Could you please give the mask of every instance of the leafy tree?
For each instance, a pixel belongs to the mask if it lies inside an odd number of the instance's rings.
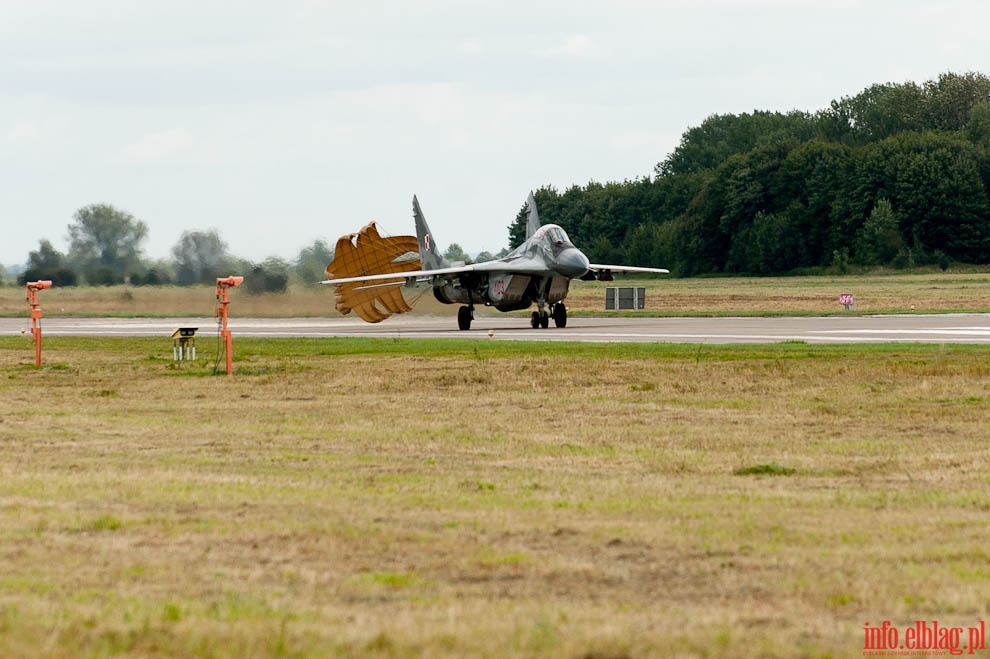
[[[213,283],[217,277],[225,276],[231,261],[227,245],[216,230],[207,231],[185,231],[178,242],[171,250],[173,267],[175,272],[176,282],[180,285],[188,285],[200,283]]]
[[[259,264],[253,265],[249,275],[245,277],[244,285],[246,290],[252,294],[277,293],[283,293],[287,290],[290,266],[285,260],[272,257]]]
[[[468,262],[469,257],[460,245],[456,243],[451,243],[444,253],[444,258],[451,262]]]
[[[884,139],[904,131],[924,129],[927,114],[925,93],[923,89],[914,83],[896,84],[874,84],[855,96],[832,102],[829,109],[819,114],[819,120],[825,135],[832,140],[858,146]]]
[[[801,238],[795,248],[799,251],[795,256],[801,267],[828,264],[828,256],[837,246],[832,230],[843,209],[842,200],[851,177],[852,149],[839,143],[816,139],[799,146],[789,152],[778,170],[773,193],[779,200],[774,204],[785,211],[794,230]]]
[[[41,239],[38,250],[29,252],[27,267],[18,279],[18,283],[22,285],[29,281],[44,280],[51,280],[55,286],[61,287],[77,285],[77,274],[66,265],[66,256],[53,247],[49,240]]]
[[[154,262],[148,263],[142,272],[132,273],[129,278],[129,282],[135,286],[163,286],[172,284],[174,280],[171,263],[166,260],[162,259]]]
[[[903,251],[905,247],[903,238],[891,203],[886,198],[879,198],[867,219],[858,233],[855,243],[855,258],[858,263],[866,265],[884,265],[892,262],[897,255]]]
[[[939,249],[952,259],[968,262],[984,262],[990,255],[990,204],[980,166],[981,151],[960,135],[937,132],[903,133],[866,147],[857,165],[855,197],[862,224],[880,197],[888,199],[898,214],[902,234],[910,248],[920,254],[930,254]]]
[[[967,123],[966,132],[969,139],[974,143],[986,148],[990,148],[990,102],[981,102],[974,105],[970,110],[969,122]]]
[[[147,226],[132,215],[107,204],[94,204],[78,209],[74,215],[74,223],[68,226],[70,245],[67,261],[81,273],[89,284],[122,283],[128,273],[138,270],[141,262],[141,243],[147,235]]]
[[[990,78],[978,73],[969,72],[965,74],[942,73],[937,80],[925,82],[924,87],[927,104],[927,130],[960,131],[966,128],[969,123],[974,105],[990,103]]]
[[[789,139],[804,141],[812,139],[819,132],[818,119],[805,113],[794,111],[787,114],[757,111],[751,114],[733,115],[711,115],[700,126],[688,129],[682,137],[680,144],[668,158],[656,166],[655,173],[660,176],[696,172],[717,167],[733,155],[745,153],[759,146]]]
[[[625,254],[630,263],[648,267],[661,267],[671,269],[673,265],[673,260],[669,255],[667,248],[671,242],[667,235],[673,224],[668,222],[664,224],[652,223],[645,223],[638,226],[629,233],[625,245]]]
[[[305,284],[311,284],[325,279],[325,272],[327,265],[334,259],[334,253],[326,241],[317,240],[300,251],[295,261],[294,272],[298,280]]]

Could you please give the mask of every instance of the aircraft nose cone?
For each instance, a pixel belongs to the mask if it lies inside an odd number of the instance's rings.
[[[582,276],[587,272],[589,264],[588,258],[577,248],[572,247],[566,249],[561,252],[557,260],[556,271],[562,275],[571,278],[576,278]]]

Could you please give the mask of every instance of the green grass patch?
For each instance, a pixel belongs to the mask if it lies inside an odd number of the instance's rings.
[[[740,476],[752,475],[763,476],[786,476],[796,474],[797,470],[793,468],[783,466],[776,463],[764,463],[735,469],[733,473]]]

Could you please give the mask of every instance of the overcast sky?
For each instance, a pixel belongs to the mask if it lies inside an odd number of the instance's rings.
[[[0,202],[2,210],[1,264],[22,263],[44,238],[65,252],[72,213],[91,203],[109,203],[148,223],[147,257],[167,257],[183,231],[217,229],[235,255],[259,261],[271,255],[293,260],[303,246],[357,230],[373,218],[391,235],[412,233],[411,198],[415,193],[440,243],[457,242],[470,253],[506,247],[508,227],[531,189],[647,177],[678,143],[682,133],[710,115],[758,110],[816,110],[877,82],[924,82],[944,72],[989,71],[990,3],[977,1],[624,0],[551,2],[503,0],[414,0],[377,2],[352,0],[207,1],[0,0]]]

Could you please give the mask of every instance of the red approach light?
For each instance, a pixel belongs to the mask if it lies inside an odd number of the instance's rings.
[[[37,297],[38,291],[50,288],[52,284],[51,280],[40,280],[33,282],[27,282],[27,293],[26,298],[31,307],[30,317],[32,321],[32,327],[31,332],[35,342],[36,366],[40,367],[42,362],[41,353],[41,335],[42,333],[40,320],[43,316]]]
[[[244,276],[229,276],[225,278],[216,278],[217,286],[232,287],[242,284],[244,280]]]
[[[226,361],[226,372],[229,376],[232,372],[232,334],[228,327],[228,309],[229,301],[227,295],[228,288],[240,285],[244,280],[244,276],[229,276],[225,278],[217,278],[217,289],[216,293],[217,303],[216,316],[221,327],[221,336],[224,342]]]

